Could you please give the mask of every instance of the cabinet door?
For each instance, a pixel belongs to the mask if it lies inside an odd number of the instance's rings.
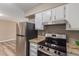
[[[64,8],[65,10],[64,6],[65,5],[57,7],[55,9],[55,19],[58,20],[64,20],[65,16],[64,18],[65,14],[65,12]]]
[[[37,56],[37,44],[30,42],[30,56]]]
[[[66,7],[66,19],[70,24],[72,29],[73,28],[79,28],[79,4],[75,3],[71,3],[73,4],[67,4]]]
[[[43,22],[42,17],[42,13],[37,13],[39,14],[35,14],[35,29],[38,30],[43,30]]]
[[[51,15],[51,11],[53,10],[50,9],[43,12],[43,23],[48,23],[50,21]]]

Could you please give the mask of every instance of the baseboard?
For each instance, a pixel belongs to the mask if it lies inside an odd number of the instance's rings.
[[[5,42],[15,40],[17,39],[10,39],[1,41],[0,42]]]

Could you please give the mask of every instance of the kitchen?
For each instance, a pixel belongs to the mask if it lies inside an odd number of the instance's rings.
[[[51,8],[43,11],[38,10],[41,12],[35,13],[35,29],[39,30],[38,31],[38,38],[31,40],[30,41],[30,55],[33,56],[37,56],[35,55],[39,56],[43,56],[41,55],[46,56],[44,55],[48,56],[46,55],[55,56],[59,56],[57,55],[64,56],[77,56],[79,55],[78,50],[79,52],[79,45],[78,47],[77,43],[79,40],[79,36],[78,38],[79,34],[79,27],[77,27],[78,25],[78,13],[77,15],[78,11],[78,4],[63,4],[55,8]],[[58,40],[53,43],[53,40],[57,38],[61,39],[60,40]],[[42,41],[40,43],[38,43],[41,39]],[[65,52],[62,52],[62,48],[64,51]],[[40,7],[40,8],[44,7],[46,6],[44,6]],[[50,46],[53,48],[52,50],[50,47]],[[58,46],[59,46],[59,48],[55,48]],[[62,40],[63,37],[64,40]],[[43,44],[43,41],[45,42]],[[31,16],[33,16],[32,14]],[[46,39],[44,40],[43,40],[43,39]],[[39,7],[37,8],[38,9]],[[60,43],[57,43],[58,42]],[[64,47],[61,47],[62,46]]]
[[[16,23],[16,35],[15,33],[16,37],[16,55],[14,56],[79,56],[79,52],[78,54],[79,48],[79,21],[78,23],[79,15],[78,17],[79,13],[79,3],[39,3],[35,4],[35,2],[33,7],[32,5],[34,4],[28,3],[30,4],[25,3],[24,5],[17,3],[16,5],[22,8],[24,7],[24,8],[29,5],[31,7],[27,7],[30,9],[26,9],[29,11],[24,10],[27,12],[24,14],[19,11],[17,11],[19,12],[15,14],[17,15],[13,15],[14,17],[17,16],[19,20],[20,19],[24,19],[23,20],[17,21],[13,20],[15,21],[12,21]],[[12,4],[7,4],[10,5]],[[18,8],[17,10],[19,10]]]

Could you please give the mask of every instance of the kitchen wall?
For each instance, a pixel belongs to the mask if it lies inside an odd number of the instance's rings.
[[[10,40],[8,39],[12,40],[10,39],[16,39],[16,23],[11,21],[4,20],[0,20],[0,41]]]

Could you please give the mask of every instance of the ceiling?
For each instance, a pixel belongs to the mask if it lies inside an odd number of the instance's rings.
[[[26,12],[32,8],[40,4],[36,3],[15,3],[15,5],[25,12]]]
[[[0,3],[0,15],[2,14],[4,15],[0,16],[0,21],[1,20],[8,20],[15,21],[19,19],[20,20],[26,20],[26,18],[24,18],[27,11],[28,13],[29,10],[33,10],[31,9],[37,6],[42,5],[42,3]],[[54,4],[53,3],[53,5],[54,5]]]
[[[35,3],[36,4],[32,3],[0,3],[0,14],[3,14],[3,16],[0,16],[0,20],[6,20],[4,19],[9,20],[17,20],[15,19],[24,20],[24,19],[27,20],[23,17],[25,16],[25,12],[29,10],[39,4]]]

